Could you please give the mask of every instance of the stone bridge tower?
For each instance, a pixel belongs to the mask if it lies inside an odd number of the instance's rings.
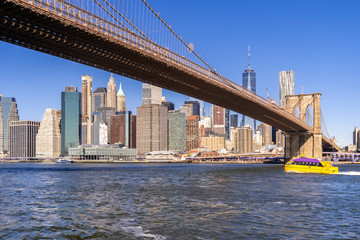
[[[285,132],[285,162],[286,162],[294,158],[303,157],[301,156],[307,157],[322,158],[322,139],[321,122],[320,93],[313,93],[315,94],[310,94],[290,95],[286,96],[286,111],[294,115],[304,122],[306,122],[306,116],[308,107],[313,109],[313,131],[299,132]]]

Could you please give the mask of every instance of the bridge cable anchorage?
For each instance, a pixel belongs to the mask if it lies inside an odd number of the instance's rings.
[[[187,50],[190,52],[191,52],[203,63],[216,75],[221,78],[224,82],[228,84],[228,86],[233,87],[231,88],[237,89],[232,82],[228,80],[221,75],[204,60],[193,50],[189,47],[189,45],[184,42],[180,36],[175,33],[172,29],[159,15],[159,14],[154,11],[148,3],[144,0],[142,0],[143,2],[151,11],[166,27],[185,47],[186,45]]]

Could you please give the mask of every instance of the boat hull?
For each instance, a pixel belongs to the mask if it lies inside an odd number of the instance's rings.
[[[308,173],[327,174],[334,174],[338,173],[338,167],[328,167],[330,168],[315,166],[309,166],[291,165],[285,165],[285,171],[287,172],[304,173]]]

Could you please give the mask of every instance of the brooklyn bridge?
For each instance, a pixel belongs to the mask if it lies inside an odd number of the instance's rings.
[[[126,17],[124,6],[119,6],[118,1],[102,0],[83,1],[47,0],[0,0],[0,40],[76,62],[84,64],[164,88],[212,103],[253,118],[284,131],[286,144],[285,151],[286,158],[290,159],[304,153],[313,157],[321,157],[322,151],[337,151],[338,147],[322,131],[322,123],[320,103],[320,93],[292,96],[287,97],[285,107],[280,107],[248,90],[221,75],[196,52],[191,44],[185,42],[159,15],[145,0],[136,1],[138,14],[135,22]],[[306,110],[310,106],[314,109],[311,126],[306,123]],[[299,117],[294,114],[294,108],[300,109]]]

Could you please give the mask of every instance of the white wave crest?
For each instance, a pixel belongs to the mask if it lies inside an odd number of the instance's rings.
[[[339,175],[349,175],[356,176],[360,176],[360,171],[349,171],[345,172],[341,172],[337,173]]]
[[[140,226],[129,226],[127,227],[122,227],[122,229],[126,232],[131,233],[135,235],[135,237],[143,237],[150,238],[158,240],[163,240],[167,238],[164,236],[147,233],[149,232],[145,230]]]

